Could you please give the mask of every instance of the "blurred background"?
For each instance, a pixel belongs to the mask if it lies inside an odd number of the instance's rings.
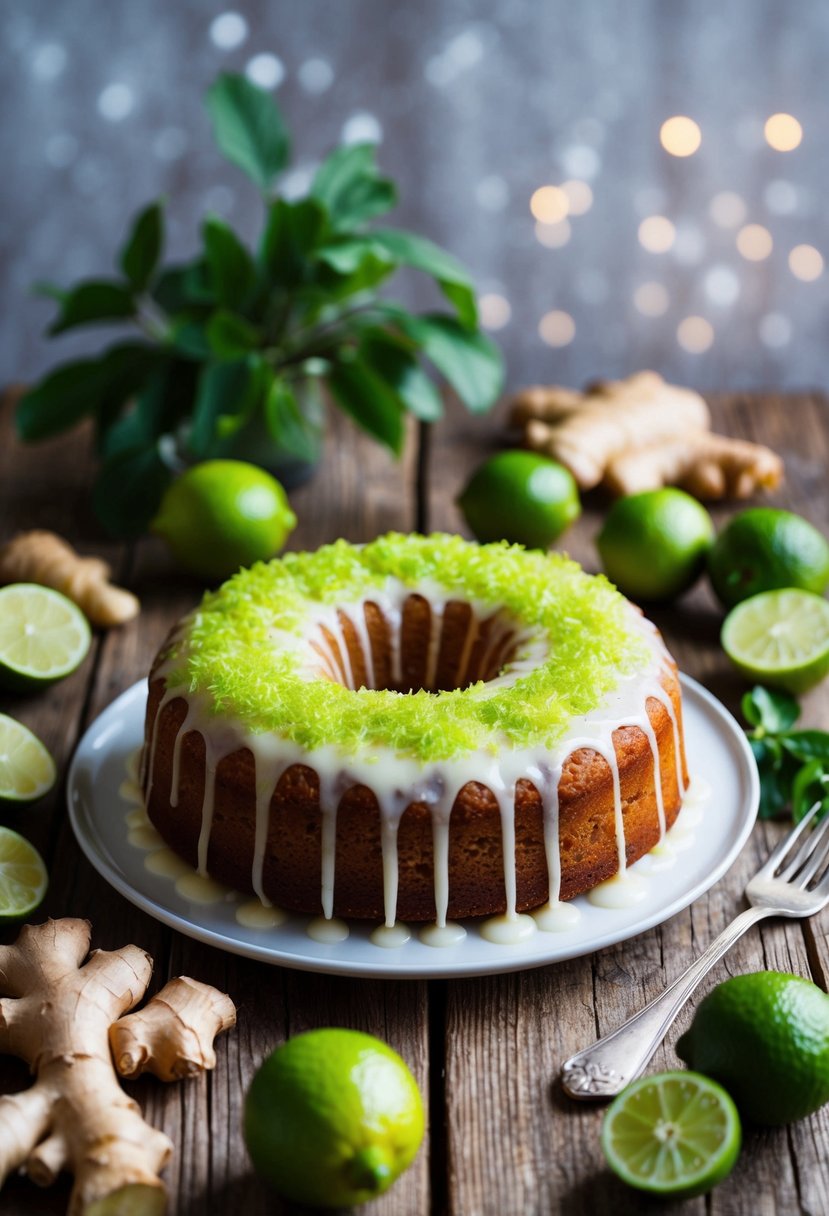
[[[826,386],[827,228],[825,196],[829,180],[826,71],[829,7],[823,0],[691,0],[687,2],[522,0],[239,0],[232,5],[210,0],[1,0],[2,67],[0,85],[5,321],[0,338],[4,379],[26,379],[75,352],[101,346],[93,331],[47,343],[41,336],[54,306],[30,294],[31,283],[44,277],[66,285],[83,275],[107,273],[134,210],[159,193],[169,197],[169,250],[176,257],[194,252],[201,216],[214,211],[253,239],[262,221],[256,189],[215,152],[202,97],[217,72],[236,69],[276,94],[294,137],[293,167],[282,182],[288,196],[304,192],[319,157],[340,141],[377,140],[381,168],[398,180],[403,200],[394,220],[440,242],[472,268],[480,289],[483,320],[505,350],[510,387],[541,380],[575,384],[648,366],[697,387]],[[412,281],[408,299],[420,305],[419,287]]]

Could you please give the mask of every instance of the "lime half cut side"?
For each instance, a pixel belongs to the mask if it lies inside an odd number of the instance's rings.
[[[799,694],[814,686],[829,673],[829,602],[817,594],[793,588],[788,588],[760,593],[738,604],[728,615],[723,625],[721,640],[725,652],[741,673],[749,679]]]
[[[607,1110],[602,1129],[602,1147],[611,1169],[627,1184],[638,1189],[666,1196],[687,1197],[704,1193],[726,1177],[736,1162],[741,1147],[741,1130],[739,1116],[733,1101],[721,1086],[700,1074],[689,1071],[673,1071],[641,1078],[622,1091]]]
[[[84,659],[90,646],[90,628],[85,616],[73,602],[57,591],[36,584],[18,583],[0,588],[0,683],[14,690],[33,689],[53,683],[74,671]]]
[[[0,803],[22,804],[32,802],[41,797],[51,789],[56,779],[56,769],[54,761],[47,749],[31,731],[9,716],[0,713]]]
[[[5,827],[0,827],[0,920],[23,918],[36,909],[43,900],[48,884],[48,877],[45,865],[39,853],[26,839],[16,832]]]

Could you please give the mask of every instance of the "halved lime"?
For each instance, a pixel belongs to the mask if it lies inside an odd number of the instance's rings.
[[[43,900],[48,884],[47,870],[39,853],[26,839],[16,832],[5,827],[0,827],[0,919],[15,919],[24,917],[36,909]]]
[[[601,1143],[610,1167],[624,1182],[638,1189],[665,1196],[688,1197],[706,1192],[728,1175],[736,1162],[741,1147],[741,1126],[736,1106],[724,1089],[706,1077],[691,1071],[673,1071],[640,1078],[620,1093],[608,1109],[602,1126]]]
[[[0,588],[0,683],[13,690],[23,690],[46,686],[68,675],[78,667],[87,654],[90,643],[90,628],[85,616],[73,602],[57,591],[36,584],[18,583]]]
[[[799,694],[814,686],[829,673],[829,602],[816,594],[794,588],[786,588],[761,593],[741,602],[727,616],[722,628],[721,643],[728,657],[746,678]]]
[[[30,730],[9,716],[0,713],[0,803],[29,803],[41,797],[52,788],[56,779],[56,766],[48,750]]]

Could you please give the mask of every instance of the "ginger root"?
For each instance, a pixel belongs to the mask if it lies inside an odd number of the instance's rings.
[[[133,594],[110,583],[111,568],[99,558],[81,558],[72,547],[55,533],[44,531],[32,531],[19,534],[0,548],[0,583],[33,582],[58,590],[76,603],[95,626],[107,628],[125,623],[136,616],[140,610],[140,603]]]
[[[167,1196],[159,1175],[174,1147],[166,1135],[146,1124],[136,1102],[122,1091],[115,1072],[131,1076],[146,1070],[171,1080],[214,1065],[213,1037],[235,1023],[235,1009],[228,997],[207,986],[186,978],[171,981],[143,1010],[121,1019],[143,996],[152,974],[152,958],[133,944],[111,952],[93,951],[86,962],[92,929],[86,920],[64,919],[23,928],[15,944],[0,949],[0,1050],[26,1060],[37,1077],[31,1089],[0,1098],[0,1184],[19,1166],[39,1185],[50,1185],[62,1169],[70,1169],[75,1178],[68,1216],[162,1216]]]
[[[757,489],[775,489],[783,479],[783,461],[770,448],[748,441],[703,431],[678,439],[624,452],[610,461],[605,472],[604,484],[615,495],[627,495],[668,485],[678,486],[699,499],[705,500],[749,498]]]
[[[616,495],[628,494],[675,484],[701,499],[748,498],[758,489],[774,489],[783,479],[783,463],[779,456],[766,446],[711,433],[709,410],[703,398],[691,390],[667,384],[656,372],[644,371],[617,382],[597,382],[582,393],[557,386],[535,386],[524,390],[513,399],[510,418],[512,425],[521,427],[526,445],[565,464],[583,490],[600,484]]]

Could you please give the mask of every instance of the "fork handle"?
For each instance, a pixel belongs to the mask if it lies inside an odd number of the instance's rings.
[[[773,909],[766,907],[751,907],[741,913],[709,946],[701,956],[662,993],[615,1030],[566,1061],[562,1069],[562,1086],[571,1098],[582,1100],[611,1098],[641,1075],[685,1002],[711,968],[750,927],[765,917],[775,914]]]

